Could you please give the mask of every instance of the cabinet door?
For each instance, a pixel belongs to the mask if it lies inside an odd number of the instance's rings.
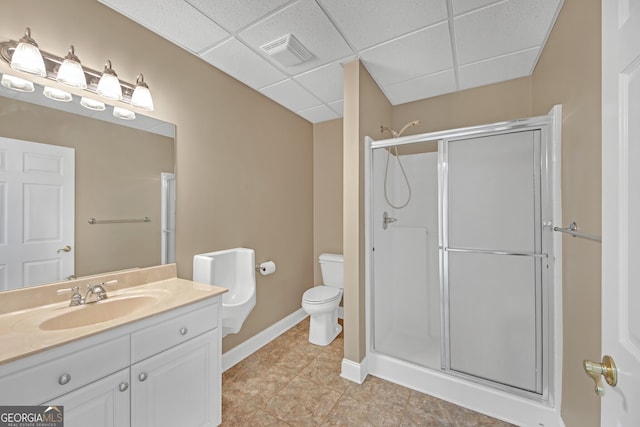
[[[133,427],[206,427],[218,425],[220,420],[221,402],[218,348],[220,339],[216,329],[131,366],[132,384],[131,416]]]
[[[130,426],[130,402],[129,369],[127,368],[88,385],[84,386],[44,404],[45,405],[64,406],[64,427],[125,427]]]

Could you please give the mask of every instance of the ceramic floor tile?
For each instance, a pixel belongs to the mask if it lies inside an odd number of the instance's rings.
[[[341,397],[341,393],[327,387],[321,386],[303,378],[297,377],[268,402],[265,409],[287,423],[295,425],[320,425]]]
[[[369,376],[361,386],[340,377],[343,356],[344,340],[342,333],[329,346],[317,346],[308,342],[309,322],[307,318],[223,374],[223,427],[264,426],[371,426],[507,427],[509,424],[378,378]]]
[[[354,399],[343,396],[334,407],[322,425],[325,426],[355,426],[362,427],[369,426],[373,427],[384,426],[398,426],[402,418],[397,414],[377,409]]]
[[[375,377],[369,376],[361,385],[351,382],[345,392],[345,396],[351,397],[365,404],[375,407],[379,410],[387,411],[397,414],[402,415],[408,402],[410,396],[411,390],[393,383]]]
[[[317,384],[325,386],[342,393],[349,387],[350,381],[340,377],[341,367],[341,361],[323,353],[319,355],[300,372],[300,377],[310,380]]]

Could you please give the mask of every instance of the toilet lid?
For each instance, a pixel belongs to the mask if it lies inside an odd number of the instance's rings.
[[[337,298],[340,294],[341,289],[327,286],[316,286],[306,291],[303,295],[303,301],[311,303],[321,303],[329,301]]]

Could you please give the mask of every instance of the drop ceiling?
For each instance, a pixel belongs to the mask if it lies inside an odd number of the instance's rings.
[[[396,105],[525,76],[532,73],[564,0],[236,0],[99,0],[99,1],[179,46],[313,123],[343,117],[343,64],[359,58],[392,104]],[[260,46],[292,33],[313,55],[310,59],[294,66],[284,66],[262,51]]]

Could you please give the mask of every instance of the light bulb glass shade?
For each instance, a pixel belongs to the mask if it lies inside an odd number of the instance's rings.
[[[46,97],[56,101],[65,102],[70,102],[72,99],[72,95],[68,92],[56,88],[48,87],[50,86],[45,86],[43,93]]]
[[[83,89],[87,88],[86,76],[78,58],[74,52],[74,47],[73,44],[70,48],[68,53],[60,67],[56,77],[58,81],[69,86]]]
[[[98,94],[106,98],[114,100],[123,100],[122,89],[116,73],[112,70],[111,63],[108,59],[105,65],[104,71],[98,83],[96,91]]]
[[[34,86],[33,82],[14,76],[6,74],[3,74],[2,78],[0,82],[4,87],[21,92],[34,92]]]
[[[45,64],[36,42],[30,36],[31,33],[29,28],[27,28],[24,36],[20,39],[18,44],[12,55],[12,59],[10,64],[11,68],[21,71],[40,76],[45,77],[47,73],[46,72]]]
[[[131,97],[131,105],[146,111],[153,111],[154,107],[153,102],[148,86],[144,81],[144,77],[140,73],[137,77],[136,86],[133,93]]]
[[[106,107],[104,103],[90,98],[82,97],[80,103],[82,106],[91,110],[98,111],[102,111],[106,109]]]
[[[113,116],[120,119],[127,120],[134,120],[136,117],[134,112],[120,107],[114,107],[113,112]]]

